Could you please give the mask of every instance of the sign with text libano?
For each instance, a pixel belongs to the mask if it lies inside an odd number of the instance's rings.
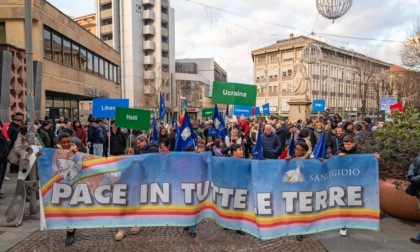
[[[117,107],[116,112],[116,118],[115,122],[117,127],[122,127],[130,129],[143,130],[150,130],[150,113],[152,113],[148,110],[135,109],[129,108],[125,108]]]
[[[128,108],[129,106],[129,100],[127,99],[123,99],[103,98],[104,99],[98,98],[94,98],[93,101],[93,109],[92,114],[93,118],[116,118],[116,109],[117,107]]]
[[[256,104],[256,95],[257,87],[254,85],[243,84],[226,82],[221,82],[213,81],[212,103],[217,104],[225,104],[236,105],[249,106],[254,107]]]

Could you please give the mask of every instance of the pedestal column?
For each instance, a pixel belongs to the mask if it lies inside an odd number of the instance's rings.
[[[309,118],[310,118],[312,101],[301,99],[303,100],[297,99],[291,99],[288,103],[290,108],[289,115],[289,121],[291,122],[295,122],[299,119],[303,120]]]

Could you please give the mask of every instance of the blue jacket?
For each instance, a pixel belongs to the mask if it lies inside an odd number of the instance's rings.
[[[271,159],[277,159],[280,153],[281,153],[282,147],[280,142],[279,139],[276,134],[272,132],[271,135],[267,136],[266,134],[262,134],[261,139],[261,143],[262,145],[264,158]]]

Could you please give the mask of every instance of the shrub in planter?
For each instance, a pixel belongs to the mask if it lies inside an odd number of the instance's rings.
[[[381,181],[380,187],[381,193],[380,198],[382,210],[391,215],[400,218],[418,221],[420,220],[420,215],[418,211],[417,198],[409,195],[404,192],[409,183],[406,178],[406,176],[409,166],[420,153],[420,111],[416,108],[406,108],[403,113],[395,113],[393,122],[385,122],[384,126],[378,129],[374,132],[367,132],[364,139],[359,144],[360,150],[365,153],[379,152],[381,157],[379,161],[379,174]]]

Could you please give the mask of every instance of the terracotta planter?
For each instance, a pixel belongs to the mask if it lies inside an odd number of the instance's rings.
[[[414,221],[420,221],[420,213],[418,203],[418,199],[405,193],[405,190],[409,183],[406,181],[394,179],[387,179],[386,181],[380,180],[380,207],[385,213],[397,218],[402,219]],[[395,181],[402,182],[403,187],[398,190],[393,182]]]

